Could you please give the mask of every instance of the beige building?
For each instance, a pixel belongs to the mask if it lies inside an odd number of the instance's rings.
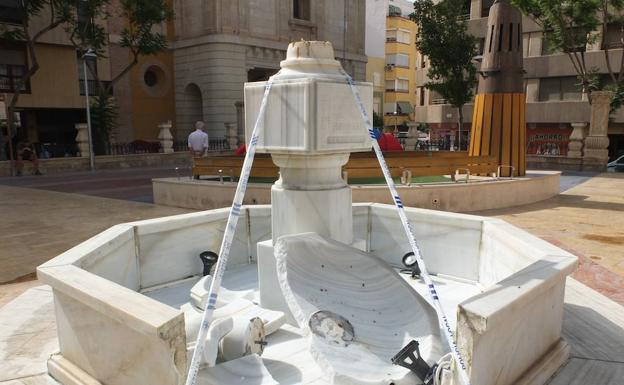
[[[175,75],[175,93],[177,120],[176,139],[184,139],[190,131],[195,120],[203,119],[207,124],[208,133],[211,138],[223,138],[226,133],[226,123],[238,126],[238,133],[242,135],[243,82],[263,80],[277,71],[289,42],[299,40],[326,40],[331,42],[344,68],[357,80],[366,80],[366,60],[364,43],[365,29],[365,0],[264,0],[260,1],[244,0],[175,0],[176,22],[173,46]]]
[[[578,86],[575,71],[568,57],[562,53],[552,52],[542,38],[543,34],[538,26],[527,18],[523,19],[523,40],[526,100],[527,142],[527,150],[528,154],[566,155],[569,136],[572,132],[572,123],[589,123],[590,115],[590,107]],[[423,98],[417,98],[415,121],[428,123],[434,137],[457,136],[457,111],[426,89]],[[493,0],[466,0],[465,11],[469,32],[478,37],[484,47],[487,19]],[[624,152],[624,108],[613,114],[609,129],[610,145],[609,149],[611,158]],[[604,59],[603,44],[609,44],[619,31],[613,31],[613,35],[601,36],[595,44],[587,47],[586,59],[588,68],[596,67],[602,73],[606,74],[607,70]],[[467,140],[472,116],[472,104],[465,106],[464,115],[467,120],[462,137]],[[417,69],[416,82],[420,85],[425,84],[427,68]],[[620,50],[615,50],[612,60],[614,67],[619,68]]]
[[[40,68],[22,91],[17,105],[18,109],[15,135],[13,142],[32,142],[39,149],[38,143],[44,145],[52,158],[77,155],[75,124],[86,122],[86,108],[83,61],[61,26],[42,35],[35,49]],[[170,51],[158,55],[140,58],[139,63],[112,88],[119,110],[118,125],[111,136],[114,141],[127,143],[137,139],[156,141],[159,132],[158,123],[169,120],[175,124],[175,108],[173,96],[173,61]],[[95,70],[105,86],[133,60],[128,51],[120,47],[118,43],[124,21],[116,17],[106,19],[106,29],[109,34],[109,44],[104,53],[98,57]],[[31,59],[27,53],[26,45],[0,40],[0,94],[7,93],[7,102],[18,80],[27,69]],[[10,27],[22,23],[15,2],[0,1],[0,22]],[[44,12],[31,22],[31,36],[47,24],[49,16]],[[90,95],[96,95],[98,84],[88,72],[87,79]],[[158,26],[166,36],[172,37],[173,23]],[[109,9],[114,15],[119,3],[114,1]],[[0,102],[1,107],[4,116],[4,104]],[[3,143],[7,143],[5,130]]]

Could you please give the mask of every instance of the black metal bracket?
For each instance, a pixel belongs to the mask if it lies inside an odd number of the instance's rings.
[[[398,365],[406,368],[413,372],[425,385],[433,385],[434,375],[437,365],[429,366],[425,360],[421,356],[419,350],[419,344],[416,340],[412,340],[395,355],[391,360],[394,365]]]
[[[215,253],[211,251],[205,251],[199,254],[199,256],[203,264],[203,276],[211,275],[210,274],[211,270],[213,266],[217,263],[218,259],[218,255]]]
[[[411,257],[415,256],[413,252],[407,252],[402,258],[402,262],[406,268],[401,270],[401,273],[411,273],[411,278],[415,279],[420,277],[421,273],[418,263],[415,259],[411,262],[410,261]]]

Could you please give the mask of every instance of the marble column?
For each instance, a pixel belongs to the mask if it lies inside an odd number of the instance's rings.
[[[579,123],[571,123],[573,130],[569,138],[567,158],[582,158],[582,154],[583,140],[585,140],[587,123],[585,122],[581,122]]]
[[[77,134],[75,138],[76,143],[79,151],[80,157],[90,157],[89,139],[88,126],[86,123],[75,123],[75,129],[77,130]]]
[[[172,124],[171,121],[161,122],[158,126],[159,130],[158,140],[160,141],[163,153],[174,153],[173,144],[173,137],[171,133]]]
[[[589,134],[585,139],[584,144],[583,160],[606,166],[608,159],[608,150],[609,140],[607,135],[609,123],[610,107],[610,103],[613,97],[613,93],[608,91],[595,91],[591,94],[592,99]]]

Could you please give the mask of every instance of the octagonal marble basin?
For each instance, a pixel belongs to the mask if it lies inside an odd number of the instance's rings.
[[[201,279],[203,267],[198,255],[205,250],[218,251],[226,225],[228,208],[116,225],[38,267],[38,277],[53,288],[60,351],[48,361],[48,372],[63,385],[85,384],[130,385],[180,385],[184,382],[195,336],[187,336],[185,330],[187,320],[181,308],[193,303],[189,290]],[[500,220],[462,214],[407,208],[407,214],[445,310],[454,326],[456,338],[467,365],[472,384],[482,385],[543,384],[567,357],[567,345],[561,337],[565,280],[576,266],[576,257]],[[332,383],[323,366],[312,356],[306,324],[285,324],[266,338],[268,342],[261,357],[240,360],[251,363],[248,369],[234,371],[248,373],[260,383],[290,385]],[[273,309],[263,301],[261,270],[277,269],[276,261],[259,260],[258,245],[271,241],[271,206],[243,206],[223,284],[233,294],[250,298],[261,308],[285,312],[289,309]],[[384,262],[386,272],[396,277],[402,265],[401,258],[410,248],[394,207],[380,204],[353,204],[353,235],[363,246],[366,256],[354,252],[362,263]],[[400,295],[379,290],[389,303],[409,298],[426,317],[410,315],[401,326],[406,334],[379,339],[371,354],[386,358],[412,334],[418,336],[416,325],[423,326],[432,337],[437,335],[422,283],[401,273]],[[201,370],[198,385],[207,385],[219,373],[232,373],[232,361]],[[352,317],[355,336],[363,327]],[[424,300],[414,295],[409,289],[422,293]],[[350,297],[342,301],[354,307]]]

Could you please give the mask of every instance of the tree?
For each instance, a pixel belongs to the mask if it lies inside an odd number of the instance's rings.
[[[106,28],[104,24],[109,17],[117,17],[124,21],[124,26],[120,32],[119,46],[128,50],[130,54],[130,59],[123,69],[113,76],[110,82],[104,83],[92,67],[86,66],[98,85],[97,93],[93,99],[91,106],[92,123],[94,134],[94,146],[98,149],[97,153],[102,153],[109,138],[110,131],[116,126],[116,104],[112,94],[113,86],[130,72],[138,63],[140,57],[152,55],[165,51],[167,47],[166,37],[155,29],[154,27],[173,18],[173,12],[167,0],[81,0],[72,17],[65,26],[71,42],[82,55],[90,49],[96,52],[99,57],[103,57],[109,41]]]
[[[26,88],[31,78],[40,69],[35,44],[48,32],[67,22],[71,17],[72,0],[13,0],[12,8],[19,17],[19,23],[13,24],[0,24],[0,39],[24,44],[28,55],[27,67],[13,88],[7,103],[7,129],[9,144],[9,151],[12,152],[12,140],[14,129],[15,110],[21,94]],[[0,133],[0,159],[6,158],[4,151],[3,135]],[[12,153],[9,158],[14,158]]]
[[[464,0],[444,0],[435,3],[431,0],[423,0],[414,2],[414,12],[409,16],[418,26],[418,36],[416,45],[420,53],[428,58],[430,65],[428,72],[429,81],[425,83],[425,87],[438,93],[458,110],[458,121],[460,133],[464,123],[463,106],[473,99],[473,90],[477,80],[476,76],[477,72],[473,60],[477,53],[477,39],[467,32],[466,26],[461,17],[464,12]]]
[[[614,69],[611,56],[611,49],[624,48],[624,18],[622,12],[624,8],[624,0],[569,0],[565,1],[541,0],[512,0],[513,4],[517,6],[523,13],[535,21],[544,30],[544,39],[552,51],[558,51],[567,55],[571,62],[579,79],[583,92],[588,94],[591,103],[591,91],[604,89],[614,91],[616,96],[612,102],[612,108],[619,108],[623,101],[624,93],[624,49],[621,53],[620,66]],[[588,66],[586,59],[586,45],[595,43],[600,37],[598,30],[604,38],[603,43],[604,63],[607,69],[609,80],[600,78],[598,68]]]

